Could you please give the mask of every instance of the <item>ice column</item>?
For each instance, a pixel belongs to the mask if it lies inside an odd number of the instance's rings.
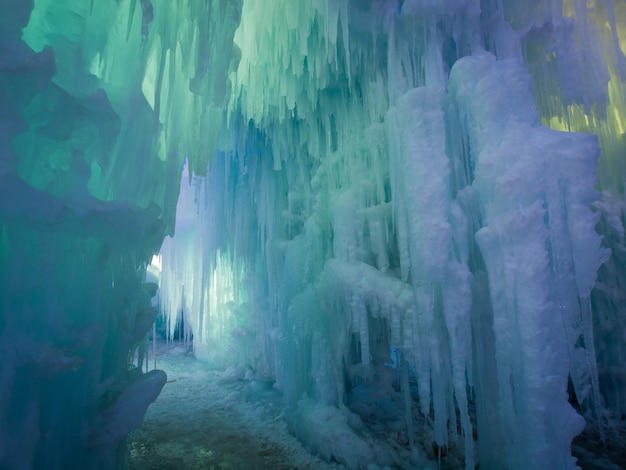
[[[571,362],[567,333],[573,319],[580,315],[578,303],[569,306],[559,305],[560,277],[568,276],[583,284],[588,277],[592,278],[605,257],[593,228],[596,218],[589,205],[596,197],[592,190],[579,191],[578,179],[594,172],[598,148],[592,136],[557,132],[541,127],[535,110],[527,104],[530,100],[529,76],[518,61],[496,61],[492,55],[484,54],[461,59],[451,71],[450,88],[469,133],[471,151],[475,166],[475,188],[481,201],[484,227],[476,233],[476,239],[486,263],[493,309],[500,414],[508,448],[506,465],[510,468],[526,468],[540,466],[570,467],[574,464],[569,447],[572,438],[582,430],[584,422],[567,403],[566,385]],[[569,248],[586,238],[585,263],[573,256],[582,251]],[[584,305],[589,287],[570,293]],[[570,269],[563,273],[563,263]]]

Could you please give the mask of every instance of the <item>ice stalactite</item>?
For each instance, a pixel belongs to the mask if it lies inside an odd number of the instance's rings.
[[[170,335],[183,316],[198,356],[217,365],[245,367],[249,374],[272,378],[283,393],[289,426],[311,448],[354,468],[376,458],[378,464],[424,466],[445,458],[451,467],[483,468],[575,467],[569,443],[585,424],[568,399],[591,424],[607,410],[624,410],[624,188],[624,1],[557,0],[530,5],[508,0],[395,1],[367,0],[155,2],[130,0],[93,2],[39,0],[5,8],[0,16],[2,133],[0,152],[0,248],[3,272],[4,311],[28,312],[21,316],[6,313],[0,326],[3,339],[21,335],[35,324],[53,339],[34,349],[58,352],[59,371],[53,383],[37,372],[37,353],[25,370],[17,358],[5,369],[0,408],[7,411],[33,376],[38,386],[24,400],[30,413],[15,433],[28,449],[27,462],[65,461],[61,443],[114,442],[124,433],[79,431],[115,421],[124,403],[147,403],[157,387],[135,384],[147,400],[127,399],[127,357],[153,314],[149,307],[153,287],[140,284],[145,267],[163,240],[160,308],[168,318]],[[68,390],[85,409],[65,405],[71,437],[46,434],[58,417],[42,406]],[[88,468],[95,458],[86,450],[81,462]],[[341,436],[354,445],[330,445]],[[8,451],[0,447],[0,457],[11,463]],[[393,428],[395,445],[385,445]]]
[[[602,193],[602,198],[593,207],[601,218],[596,228],[603,237],[603,246],[612,250],[608,262],[598,270],[598,278],[588,298],[582,305],[582,314],[578,321],[578,328],[585,330],[572,339],[587,346],[584,352],[579,348],[577,352],[579,363],[588,362],[595,368],[595,355],[600,381],[593,386],[593,401],[605,400],[610,409],[623,413],[625,398],[623,394],[623,371],[618,365],[624,356],[623,323],[618,319],[623,318],[624,306],[622,291],[623,277],[620,273],[624,269],[623,246],[620,236],[624,229],[624,182],[626,174],[624,155],[626,151],[624,120],[626,89],[624,83],[626,72],[626,27],[624,23],[625,2],[610,2],[599,4],[578,0],[559,3],[554,6],[563,13],[555,22],[554,33],[547,37],[545,27],[531,30],[525,40],[525,60],[533,74],[534,89],[543,122],[556,129],[588,133],[597,135],[600,151],[596,186]],[[578,253],[584,252],[582,240],[574,249]],[[580,49],[572,49],[571,43],[582,45]],[[603,397],[599,397],[600,387],[603,391]],[[576,80],[565,79],[576,75]],[[585,354],[595,349],[596,354]]]
[[[377,419],[371,403],[398,384],[405,403],[397,411],[410,447],[407,455],[384,454],[381,464],[408,458],[416,464],[454,447],[463,454],[466,466],[521,468],[536,466],[574,467],[569,444],[585,423],[568,402],[568,379],[583,410],[602,408],[594,346],[590,306],[596,273],[608,254],[595,230],[599,215],[591,207],[609,209],[595,188],[597,165],[623,165],[623,159],[608,156],[619,144],[609,128],[619,129],[622,51],[618,48],[620,26],[610,8],[602,9],[581,2],[552,2],[549,8],[534,10],[513,2],[314,2],[303,6],[281,1],[264,8],[246,1],[234,40],[242,57],[230,75],[233,87],[228,106],[227,153],[219,154],[210,172],[229,175],[223,182],[234,205],[214,195],[200,196],[215,226],[225,228],[231,261],[243,268],[252,301],[245,322],[253,327],[260,368],[275,379],[295,413],[291,424],[297,433],[307,400],[358,414],[365,422]],[[600,137],[548,129],[566,121],[565,110],[572,130],[594,133]],[[605,107],[606,116],[575,117]],[[562,79],[571,70],[582,70],[578,80]],[[391,367],[389,349],[393,347],[400,362]],[[578,51],[596,66],[586,69]],[[234,336],[239,327],[232,324],[223,331]],[[321,441],[304,434],[314,448]],[[573,126],[583,121],[597,123],[590,127]],[[601,29],[605,18],[613,35]],[[424,441],[434,441],[435,454]]]
[[[540,127],[538,117],[532,108],[524,110],[522,104],[529,101],[529,79],[518,63],[496,62],[492,57],[477,56],[460,60],[452,71],[450,83],[462,116],[468,127],[475,168],[474,187],[482,204],[483,227],[475,235],[486,265],[493,307],[495,344],[501,414],[505,433],[512,437],[510,467],[540,465],[552,458],[555,466],[570,466],[568,442],[583,429],[584,422],[567,403],[567,379],[571,366],[574,385],[590,386],[590,376],[583,381],[579,374],[592,374],[585,365],[569,354],[575,347],[570,338],[572,324],[580,325],[581,307],[588,300],[592,284],[588,281],[604,259],[605,251],[600,248],[600,238],[593,230],[597,217],[591,212],[590,205],[598,197],[589,184],[586,190],[580,190],[578,183],[594,172],[597,149],[594,137],[560,133]],[[545,423],[546,397],[560,397],[560,405],[550,406],[551,423],[561,422],[556,433]],[[555,443],[560,441],[563,454],[559,455],[551,448],[544,448],[546,442]],[[571,248],[584,237],[585,252]],[[507,83],[507,89],[499,96],[495,83]],[[514,116],[506,117],[506,109],[515,109]],[[569,305],[563,298],[572,297],[576,299]],[[527,427],[518,434],[510,431]]]
[[[193,333],[194,348],[197,357],[218,366],[239,365],[253,367],[254,357],[254,341],[246,290],[244,273],[229,250],[232,249],[220,239],[221,233],[216,221],[227,222],[221,218],[220,203],[227,203],[228,193],[223,191],[226,184],[223,179],[228,177],[222,164],[216,164],[206,177],[189,176],[188,167],[184,167],[177,210],[177,219],[174,236],[165,239],[160,252],[163,260],[161,282],[160,308],[167,316],[166,334],[170,338],[175,338],[177,329],[184,333],[186,341],[190,341]],[[237,233],[244,228],[236,225],[231,229]]]

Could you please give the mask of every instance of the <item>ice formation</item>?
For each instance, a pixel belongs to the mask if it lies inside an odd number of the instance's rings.
[[[457,455],[465,468],[575,468],[569,444],[588,422],[601,426],[608,413],[626,413],[626,243],[625,239],[626,3],[622,0],[560,0],[521,2],[514,0],[271,0],[150,1],[6,0],[0,4],[0,227],[1,297],[0,466],[96,468],[119,458],[120,440],[142,414],[120,412],[136,404],[144,410],[164,379],[127,369],[130,352],[143,343],[154,317],[153,284],[143,282],[149,260],[161,250],[160,307],[171,336],[181,321],[198,357],[219,366],[239,366],[272,379],[285,398],[286,415],[294,433],[315,451],[353,467],[367,464],[429,466],[446,452]],[[368,441],[392,429],[403,439],[400,448],[384,449]],[[367,427],[374,419],[388,427],[379,432]],[[355,444],[337,443],[339,434]]]

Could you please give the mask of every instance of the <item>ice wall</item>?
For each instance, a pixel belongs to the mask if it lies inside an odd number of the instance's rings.
[[[241,55],[238,67],[228,72],[232,88],[215,160],[204,183],[192,178],[182,210],[193,215],[193,246],[202,245],[202,254],[175,236],[164,249],[186,252],[189,261],[172,269],[172,280],[190,276],[183,290],[175,288],[164,309],[177,316],[181,306],[203,333],[193,341],[202,358],[224,357],[274,378],[285,396],[294,432],[322,453],[324,425],[310,420],[319,414],[313,406],[334,406],[363,434],[358,419],[371,424],[384,398],[398,389],[401,401],[385,424],[402,434],[403,449],[376,453],[381,464],[408,462],[419,467],[450,449],[470,468],[574,468],[569,442],[585,427],[582,416],[597,424],[606,404],[614,412],[623,408],[624,216],[624,2],[357,1],[244,2],[234,41]],[[360,449],[333,457],[355,468],[373,457]],[[236,342],[243,328],[247,336],[245,349]],[[317,438],[302,430],[305,426],[319,428]],[[216,274],[226,264],[231,274]]]
[[[625,308],[623,295],[624,249],[623,235],[624,225],[624,187],[626,143],[624,139],[624,113],[625,107],[624,86],[626,34],[624,21],[626,10],[625,2],[587,2],[565,1],[542,4],[535,15],[530,14],[514,2],[503,2],[502,15],[520,32],[525,62],[533,77],[533,92],[543,123],[555,129],[596,134],[600,147],[596,188],[602,191],[602,198],[593,207],[601,215],[596,230],[604,236],[603,245],[611,249],[610,259],[600,269],[591,297],[594,312],[593,318],[586,319],[587,327],[595,329],[595,346],[603,396],[610,408],[624,413],[623,372],[619,364],[624,356],[624,325],[621,319]]]
[[[204,170],[222,119],[211,119],[225,100],[234,29],[238,23],[238,3],[219,2],[152,5],[150,1],[37,1],[4,0],[0,4],[0,468],[118,468],[126,459],[125,435],[140,423],[149,403],[155,399],[166,380],[164,372],[156,371],[141,375],[141,369],[131,364],[133,350],[142,342],[157,313],[150,303],[156,286],[143,283],[146,265],[173,228],[183,155]],[[201,135],[192,126],[202,127]]]
[[[354,468],[371,463],[425,467],[442,458],[453,468],[573,468],[569,444],[585,423],[569,402],[593,424],[624,408],[625,263],[624,216],[624,1],[576,0],[537,2],[460,0],[162,1],[6,0],[0,4],[0,224],[2,379],[0,387],[0,467],[109,468],[123,460],[123,440],[164,380],[163,375],[129,372],[129,354],[144,338],[154,314],[149,302],[155,286],[142,285],[145,267],[164,239],[160,305],[172,333],[180,317],[188,324],[198,356],[220,366],[235,365],[272,379],[284,394],[291,429],[314,450]],[[336,445],[340,435],[351,445]]]

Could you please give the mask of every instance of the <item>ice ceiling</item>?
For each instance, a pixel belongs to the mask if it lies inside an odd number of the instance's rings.
[[[455,448],[467,468],[574,468],[569,444],[586,424],[605,429],[626,409],[626,263],[624,183],[626,176],[626,3],[622,0],[307,0],[179,0],[3,0],[0,9],[0,468],[111,468],[123,464],[125,440],[165,381],[164,373],[129,368],[131,353],[142,343],[157,314],[150,304],[157,286],[144,282],[147,263],[161,251],[160,308],[172,333],[182,317],[192,332],[196,356],[221,367],[245,367],[252,375],[270,378],[284,395],[287,418],[294,433],[313,450],[356,469],[367,464],[432,466],[432,442],[438,456]],[[367,424],[383,409],[406,438],[401,448],[383,447]],[[341,438],[323,436],[321,421],[332,421]]]

